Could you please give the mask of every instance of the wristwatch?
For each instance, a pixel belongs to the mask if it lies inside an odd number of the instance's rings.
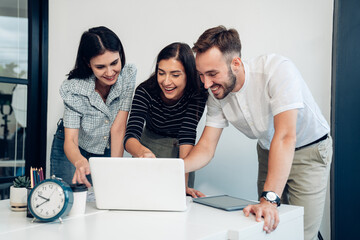
[[[262,191],[261,197],[262,197],[267,201],[271,203],[276,203],[279,208],[280,204],[280,198],[275,192],[271,191],[264,191],[263,193]]]

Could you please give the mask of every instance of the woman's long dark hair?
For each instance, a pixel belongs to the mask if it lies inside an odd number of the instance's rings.
[[[75,65],[74,69],[69,72],[68,77],[69,80],[74,78],[83,79],[90,77],[93,73],[89,65],[92,58],[102,54],[107,50],[113,52],[119,52],[122,68],[125,64],[125,55],[123,47],[121,42],[117,35],[113,31],[103,26],[92,28],[82,34],[79,46]]]
[[[185,71],[187,83],[186,84],[185,91],[196,92],[207,98],[207,92],[204,88],[196,69],[195,60],[193,53],[191,49],[186,43],[175,42],[170,44],[161,50],[157,57],[155,72],[144,82],[140,85],[145,87],[150,90],[154,94],[160,94],[161,92],[157,79],[158,69],[158,65],[161,60],[166,60],[172,58],[174,58],[182,63]]]

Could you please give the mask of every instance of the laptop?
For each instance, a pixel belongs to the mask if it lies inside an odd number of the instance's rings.
[[[171,211],[185,211],[187,207],[186,202],[184,163],[182,159],[178,158],[129,158],[91,157],[89,160],[92,179],[96,202],[97,209],[136,210]]]

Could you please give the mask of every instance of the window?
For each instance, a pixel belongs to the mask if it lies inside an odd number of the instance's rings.
[[[47,74],[47,42],[48,0],[31,1],[25,0],[1,0],[0,5],[0,119],[0,199],[8,198],[9,187],[16,176],[29,175],[30,166],[36,166],[45,168],[46,151],[44,142],[46,142]]]
[[[4,83],[0,83],[0,115],[1,119],[0,130],[0,176],[5,177],[24,175],[25,159],[25,137],[26,127],[27,85]]]
[[[0,4],[0,33],[2,37],[0,39],[0,47],[1,51],[0,60],[0,76],[4,77],[13,78],[27,79],[27,71],[28,67],[27,63],[28,55],[28,27],[27,4],[27,0],[2,0]]]

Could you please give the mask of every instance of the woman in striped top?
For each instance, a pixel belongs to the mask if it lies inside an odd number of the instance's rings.
[[[203,87],[197,73],[193,54],[190,48],[187,44],[175,42],[169,45],[160,51],[157,60],[155,71],[148,79],[137,87],[134,97],[124,140],[124,147],[133,157],[140,157],[183,158],[187,156],[195,143],[196,137],[196,129],[199,121],[203,113],[207,98],[207,92]],[[194,197],[205,195],[194,189],[194,173],[186,174],[186,180],[188,183],[186,193]]]

